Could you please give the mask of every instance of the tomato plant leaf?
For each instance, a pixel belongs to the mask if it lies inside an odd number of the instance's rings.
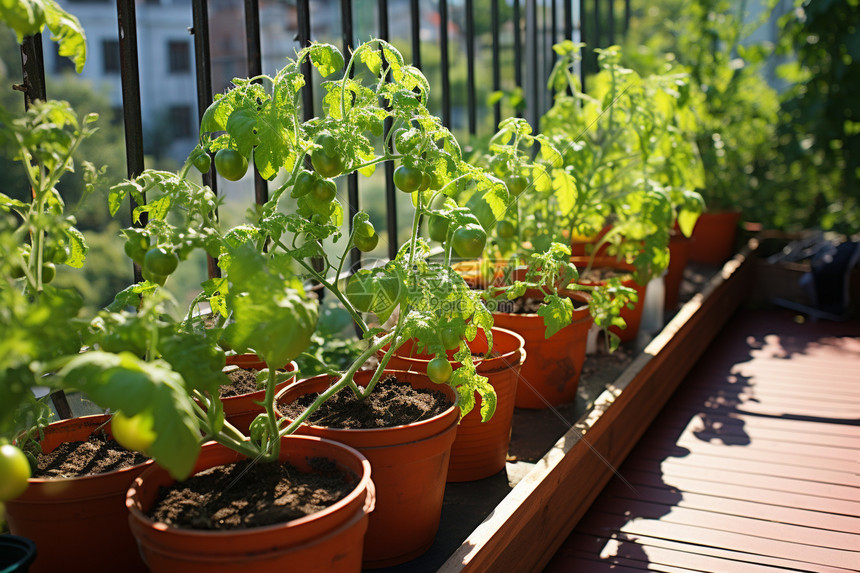
[[[546,329],[545,336],[548,339],[571,322],[574,308],[571,300],[566,297],[560,297],[554,294],[549,294],[545,299],[545,303],[538,308],[537,314],[543,318]]]
[[[315,43],[308,47],[309,55],[311,61],[323,77],[326,77],[341,70],[344,65],[344,58],[341,52],[334,46],[330,44],[320,43]]]
[[[87,55],[86,46],[86,37],[82,26],[77,18],[64,10],[53,0],[42,0],[44,7],[45,22],[52,33],[52,40],[58,42],[58,55],[69,58],[74,62],[76,73],[80,74],[85,64]]]

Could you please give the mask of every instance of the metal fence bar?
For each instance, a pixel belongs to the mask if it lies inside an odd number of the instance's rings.
[[[46,93],[44,60],[41,35],[25,36],[20,49],[23,75],[23,83],[19,86],[13,86],[13,88],[23,92],[25,109],[28,109],[37,100],[46,101]]]
[[[246,40],[247,72],[249,77],[254,77],[262,74],[262,59],[260,29],[259,0],[244,0]],[[266,203],[269,197],[267,181],[262,177],[256,167],[252,165],[254,175],[255,197],[256,203],[261,205]]]
[[[301,49],[307,46],[311,40],[310,12],[309,5],[309,0],[297,0],[298,40]],[[303,112],[304,121],[314,118],[314,109],[313,86],[311,81],[308,81],[302,90]],[[311,77],[312,65],[308,58],[301,63],[301,71],[307,79]]]
[[[412,61],[415,66],[420,69],[422,68],[421,57],[421,44],[420,31],[421,15],[419,3],[419,0],[410,0],[411,31],[412,49]]]
[[[492,47],[492,86],[495,93],[501,91],[501,73],[500,54],[501,50],[499,28],[500,28],[499,7],[499,2],[504,0],[490,0],[491,6],[491,25]],[[494,117],[493,129],[495,130],[501,121],[501,102],[497,101],[493,107],[493,119]]]
[[[447,0],[439,0],[440,34],[441,67],[442,99],[442,111],[441,115],[443,124],[450,129],[451,127],[450,70],[448,36],[449,17],[448,12],[448,4]]]
[[[398,242],[397,233],[398,229],[397,218],[396,192],[393,181],[394,164],[390,161],[384,162],[386,202],[386,224],[388,232],[388,253],[389,259],[393,260],[396,256],[398,248]],[[379,26],[380,38],[390,40],[390,28],[388,14],[388,0],[378,0],[379,20]],[[386,137],[392,128],[392,118],[386,118],[383,133]]]
[[[144,171],[144,156],[139,67],[137,45],[135,1],[131,0],[118,0],[117,5],[121,79],[126,148],[127,172],[129,178],[137,177]],[[133,273],[135,282],[142,282],[141,267],[133,262]],[[132,214],[132,224],[142,226],[147,224],[148,218],[145,212],[136,223]],[[130,209],[133,214],[138,205],[132,197],[130,201]]]
[[[587,24],[587,0],[578,0],[579,4],[579,16],[580,38],[580,42],[585,44],[581,52],[580,69],[580,74],[581,90],[586,91],[586,79],[588,71],[590,67],[590,49],[587,47],[590,40],[590,35]]]
[[[354,32],[352,6],[351,0],[341,0],[342,40],[343,52],[346,59],[354,46]],[[347,177],[348,221],[348,228],[351,234],[353,230],[353,218],[360,208],[358,188],[358,178],[357,174],[353,173]],[[361,267],[361,251],[354,247],[350,250],[350,264],[349,271],[353,272]]]
[[[475,135],[477,131],[477,110],[475,86],[475,43],[474,9],[473,0],[465,0],[465,18],[466,40],[467,70],[467,97],[468,119],[468,130],[470,134]]]
[[[527,119],[534,129],[537,124],[539,116],[539,98],[537,80],[539,69],[537,43],[538,45],[536,0],[525,0],[526,54],[526,83]]]
[[[201,121],[205,111],[212,102],[212,88],[211,57],[209,40],[208,7],[207,0],[192,0],[192,25],[191,32],[194,38],[196,85],[198,112],[198,120]],[[209,186],[217,196],[217,179],[214,168],[210,168],[209,172],[202,176],[203,184]],[[221,276],[221,271],[213,257],[207,255],[207,273],[210,278]]]

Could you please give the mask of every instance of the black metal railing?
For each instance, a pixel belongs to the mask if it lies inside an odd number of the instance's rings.
[[[489,59],[492,91],[521,89],[525,97],[525,111],[510,109],[509,114],[522,113],[536,129],[539,118],[552,103],[545,82],[554,62],[553,44],[566,38],[588,43],[582,74],[594,69],[593,48],[611,44],[628,28],[630,0],[605,0],[483,0],[401,0],[393,9],[388,0],[377,0],[376,37],[391,41],[390,18],[392,9],[409,11],[412,63],[423,69],[421,8],[435,7],[438,17],[441,117],[446,127],[476,137],[487,136],[478,117],[490,113],[486,102],[479,100],[477,88],[478,62]],[[136,176],[144,170],[144,132],[140,96],[141,92],[135,0],[117,0],[117,18],[128,177]],[[213,100],[213,61],[210,45],[209,0],[191,0],[192,18],[189,29],[194,39],[194,48],[198,118]],[[465,91],[465,113],[456,114],[458,124],[454,126],[451,41],[452,7],[456,7],[462,25],[459,40],[465,47],[466,68]],[[21,45],[25,64],[23,89],[26,101],[45,97],[45,74],[40,37],[30,37]],[[249,76],[262,74],[260,0],[244,0],[246,71]],[[393,166],[388,163],[385,170],[386,222],[389,233],[389,256],[393,258],[397,249],[396,232],[398,228],[396,194],[392,180]],[[339,2],[340,7],[342,49],[346,53],[355,46],[354,0],[327,0],[328,8]],[[309,0],[295,0],[298,44],[303,46],[314,40],[312,11]],[[359,209],[359,183],[356,174],[347,178],[348,211],[351,216]],[[477,45],[476,12],[489,15],[489,44]],[[312,119],[317,101],[310,81],[304,88],[303,102],[305,118]],[[254,183],[254,201],[264,203],[268,198],[268,182],[255,172]],[[505,113],[503,102],[497,101],[492,106],[492,123],[488,131],[494,130]],[[202,180],[217,193],[217,180],[212,170]],[[360,265],[360,253],[355,249],[351,259],[353,269]],[[208,270],[211,277],[218,273],[217,266],[210,259]],[[615,11],[624,11],[619,30]],[[141,279],[137,267],[135,277]]]

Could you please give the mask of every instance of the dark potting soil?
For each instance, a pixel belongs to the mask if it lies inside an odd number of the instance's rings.
[[[398,382],[392,375],[378,383],[369,396],[362,400],[358,400],[350,388],[344,388],[335,394],[310,416],[309,421],[315,425],[335,428],[368,429],[390,427],[412,423],[439,415],[451,407],[452,403],[441,391],[425,389],[417,389],[408,384]],[[280,412],[291,419],[297,417],[319,396],[318,392],[301,396],[298,400],[288,404],[279,404]]]
[[[36,456],[37,462],[37,467],[33,472],[33,478],[68,478],[99,474],[131,467],[145,462],[149,459],[141,453],[126,450],[101,430],[91,435],[87,441],[65,442],[49,453],[40,453]]]
[[[279,524],[323,510],[348,495],[357,486],[358,478],[354,474],[340,470],[328,459],[315,458],[309,460],[315,471],[310,473],[300,471],[288,463],[256,463],[249,460],[218,466],[201,471],[183,482],[160,488],[159,497],[147,515],[150,519],[180,528],[204,530],[230,530]]]
[[[258,370],[237,368],[233,370],[228,371],[227,375],[232,384],[220,385],[220,394],[221,398],[231,397],[255,392],[260,389],[257,383],[257,376]]]
[[[492,301],[487,305],[495,312],[513,314],[536,314],[543,302],[542,298],[533,298],[524,296],[511,300],[503,300]],[[580,308],[585,304],[575,299],[574,304],[574,308]],[[492,309],[492,304],[495,304],[495,309]]]

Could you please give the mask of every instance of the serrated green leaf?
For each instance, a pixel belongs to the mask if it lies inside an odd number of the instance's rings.
[[[82,26],[77,18],[64,10],[53,0],[42,0],[44,5],[45,22],[48,28],[52,33],[52,40],[58,42],[58,55],[69,58],[74,62],[77,73],[81,73],[85,64],[87,55],[86,46],[86,37]]]
[[[249,158],[254,147],[258,143],[257,136],[257,114],[253,111],[244,108],[240,108],[233,111],[228,118],[226,125],[226,130],[233,139],[240,154]]]
[[[568,215],[576,205],[578,194],[577,184],[573,176],[564,169],[552,169],[552,182],[555,195],[559,205],[559,209],[562,215]]]
[[[69,246],[69,255],[64,264],[74,268],[82,268],[89,248],[82,233],[73,227],[69,227],[65,231]]]
[[[309,56],[311,61],[323,77],[326,77],[341,70],[344,66],[344,58],[341,52],[334,46],[330,44],[320,43],[313,43],[309,48]]]
[[[545,336],[548,339],[570,323],[572,319],[573,309],[572,301],[568,298],[563,298],[556,295],[548,295],[545,300],[545,304],[541,305],[536,313],[543,318],[546,329]]]

